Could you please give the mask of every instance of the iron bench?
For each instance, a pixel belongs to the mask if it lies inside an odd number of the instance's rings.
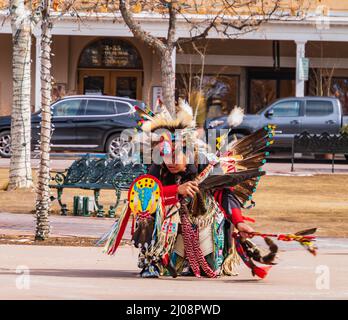
[[[348,135],[344,134],[330,134],[326,133],[318,134],[311,134],[307,132],[302,133],[294,136],[292,144],[292,162],[291,171],[294,172],[294,167],[295,153],[304,153],[327,154],[332,154],[332,172],[334,173],[335,154],[348,154]]]
[[[50,184],[50,188],[57,189],[57,197],[51,197],[51,200],[58,200],[61,210],[61,215],[67,215],[67,205],[62,202],[63,189],[70,188],[92,190],[94,191],[94,196],[98,217],[104,217],[104,212],[103,205],[99,204],[100,190],[104,189],[109,190],[115,190],[116,196],[115,206],[110,206],[109,215],[113,216],[120,201],[122,190],[127,190],[132,182],[139,176],[146,173],[146,168],[144,165],[131,163],[125,164],[118,158],[113,159],[103,155],[92,155],[88,154],[73,162],[69,168],[63,171],[51,171],[51,180],[56,183]]]

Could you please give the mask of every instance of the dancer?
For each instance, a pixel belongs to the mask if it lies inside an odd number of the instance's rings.
[[[130,188],[128,195],[128,204],[108,235],[101,240],[108,238],[105,248],[108,254],[113,254],[119,245],[128,220],[132,213],[132,240],[134,245],[140,249],[138,265],[141,269],[141,276],[147,278],[155,278],[161,275],[183,276],[188,275],[214,277],[222,275],[236,275],[236,265],[240,258],[251,270],[253,274],[262,278],[266,276],[269,268],[274,262],[278,248],[269,237],[264,236],[270,252],[262,256],[261,251],[250,240],[254,235],[258,235],[245,221],[241,209],[254,206],[252,196],[256,189],[260,179],[265,173],[262,169],[268,155],[264,149],[272,143],[274,134],[274,127],[267,126],[249,136],[229,142],[227,133],[217,139],[217,150],[212,153],[207,145],[197,138],[192,110],[186,103],[180,101],[177,116],[173,119],[162,105],[161,114],[155,115],[147,109],[138,111],[144,119],[141,123],[143,132],[147,133],[149,147],[153,152],[153,163],[149,166],[148,174],[135,180]],[[235,108],[230,115],[230,124],[239,125],[243,116],[240,108]],[[258,266],[255,261],[270,266],[266,267]]]

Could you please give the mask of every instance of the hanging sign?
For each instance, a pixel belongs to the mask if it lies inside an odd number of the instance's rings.
[[[309,59],[307,58],[302,58],[300,59],[299,70],[299,80],[306,81],[308,81],[309,73]]]
[[[163,96],[162,87],[160,86],[153,86],[152,89],[152,109],[155,108],[156,104],[157,104],[157,100],[160,99],[162,102],[163,100]],[[158,110],[151,110],[156,112]]]

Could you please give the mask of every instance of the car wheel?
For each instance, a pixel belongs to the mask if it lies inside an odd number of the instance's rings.
[[[348,162],[348,154],[345,154],[345,157]]]
[[[11,138],[10,131],[4,131],[0,133],[0,157],[6,158],[10,158],[11,156]]]
[[[115,134],[116,135],[113,135],[108,139],[106,144],[106,148],[105,148],[108,155],[112,158],[118,158],[128,156],[131,149],[129,143],[124,141],[120,139],[119,135]]]

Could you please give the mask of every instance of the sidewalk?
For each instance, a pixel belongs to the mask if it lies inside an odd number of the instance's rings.
[[[151,279],[143,279],[139,277],[139,270],[137,266],[137,257],[138,251],[128,246],[121,246],[114,257],[108,256],[102,252],[101,248],[44,246],[0,245],[1,258],[0,279],[1,284],[0,299],[150,299],[167,299],[171,301],[178,299],[194,299],[199,300],[212,299],[348,299],[348,279],[346,275],[346,267],[348,263],[347,249],[321,250],[317,257],[312,256],[300,248],[295,251],[280,252],[279,265],[274,266],[266,279],[260,280],[252,276],[250,270],[242,264],[238,269],[239,275],[235,277],[222,277],[215,279],[187,277]],[[21,281],[21,277],[25,274],[31,277]],[[26,283],[26,287],[18,287],[18,283]],[[323,278],[324,272],[331,278]],[[119,312],[119,317],[122,318],[123,314]]]
[[[60,216],[52,215],[49,219],[51,226],[51,236],[56,237],[90,237],[99,238],[110,229],[115,220],[110,218],[81,217],[69,216]],[[0,215],[0,234],[7,235],[33,235],[35,231],[35,219],[34,215],[28,214],[19,214],[2,212]],[[130,239],[130,224],[129,224],[125,234],[125,239]]]
[[[99,238],[110,229],[115,220],[116,219],[105,218],[85,217],[63,216],[56,216],[54,215],[49,218],[51,226],[51,237],[84,237]],[[33,235],[35,231],[35,215],[7,213],[2,212],[0,215],[0,235]],[[345,238],[338,238],[318,237],[317,242],[319,249],[335,250],[340,249],[348,250],[348,240]],[[297,243],[293,242],[286,243],[280,242],[276,242],[281,250],[297,250],[301,251],[301,247]],[[131,240],[131,223],[129,220],[123,239],[126,240]],[[264,246],[262,239],[254,238],[255,242]]]

